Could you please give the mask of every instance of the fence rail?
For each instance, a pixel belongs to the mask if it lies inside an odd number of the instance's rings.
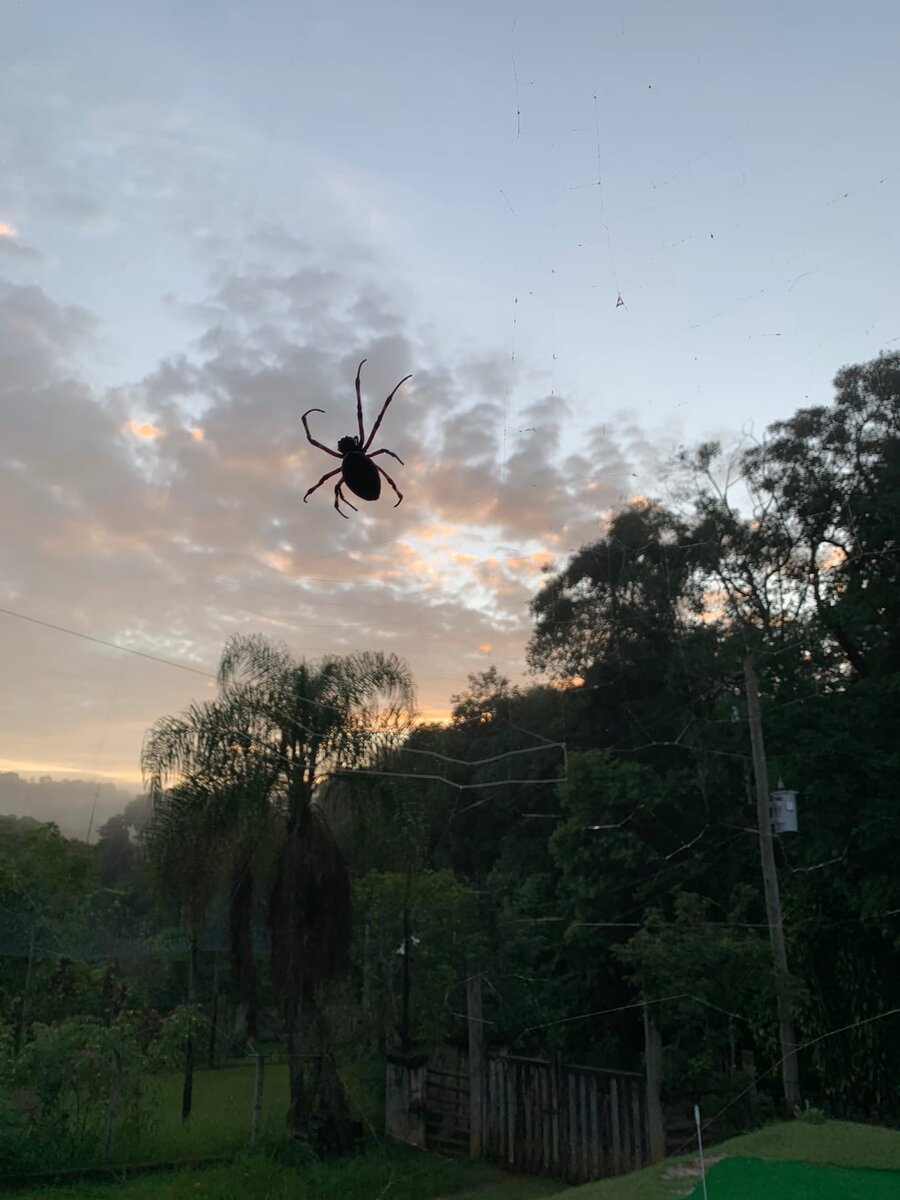
[[[490,1159],[532,1174],[548,1174],[569,1183],[579,1183],[639,1168],[649,1161],[645,1088],[642,1077],[635,1073],[571,1066],[548,1060],[489,1054],[487,1063],[484,1110],[484,1153]]]

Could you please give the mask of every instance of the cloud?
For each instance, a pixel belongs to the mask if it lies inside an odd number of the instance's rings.
[[[630,492],[629,450],[638,447],[637,431],[591,429],[584,451],[564,452],[567,424],[579,398],[550,396],[525,375],[510,382],[518,413],[511,422],[503,356],[446,362],[439,349],[398,309],[391,273],[371,256],[326,262],[289,237],[293,259],[228,272],[212,269],[210,290],[201,300],[175,302],[195,334],[187,352],[166,357],[141,379],[99,392],[84,364],[98,334],[98,321],[82,308],[59,303],[41,288],[0,281],[0,399],[5,417],[0,469],[0,602],[5,608],[213,673],[223,642],[231,633],[261,631],[309,657],[382,647],[405,655],[418,678],[422,711],[440,716],[469,672],[483,669],[487,655],[514,677],[523,669],[529,598],[540,585],[542,568],[596,533],[605,508]],[[54,762],[89,773],[113,769],[136,781],[141,736],[155,719],[209,693],[203,678],[0,615],[10,636],[4,674],[18,701],[0,737],[0,756],[18,762]],[[413,371],[389,408],[376,440],[405,460],[389,467],[406,497],[399,509],[380,501],[344,522],[334,512],[327,487],[302,504],[303,492],[336,462],[306,442],[299,419],[305,408],[317,407],[315,434],[328,446],[356,428],[354,373],[363,356],[363,403],[368,426],[399,379]],[[268,229],[258,242],[261,254],[280,243],[278,230]]]

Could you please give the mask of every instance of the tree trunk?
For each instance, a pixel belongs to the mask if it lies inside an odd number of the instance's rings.
[[[195,976],[198,947],[196,934],[191,938],[188,962],[187,1002],[190,1010],[190,1017],[184,1050],[184,1072],[182,1096],[182,1121],[185,1122],[190,1116],[192,1108],[193,1076],[194,1067],[193,1014],[192,1008],[194,1000]]]
[[[208,1053],[208,1066],[211,1070],[215,1066],[219,1001],[219,957],[218,952],[214,953],[213,990],[209,1032]]]
[[[17,1053],[21,1052],[24,1042],[27,1029],[29,1000],[33,967],[36,933],[37,926],[32,926],[25,980],[23,989],[22,1002],[17,1040]]]
[[[232,893],[229,915],[232,975],[239,994],[244,1017],[246,1036],[255,1040],[258,1036],[258,1018],[256,998],[255,959],[253,941],[253,882],[249,860],[245,860],[238,867]]]
[[[308,1101],[306,1091],[304,1067],[304,1009],[302,996],[289,1003],[286,1036],[286,1046],[288,1057],[289,1093],[288,1126],[292,1137],[299,1138],[305,1134],[308,1115]]]

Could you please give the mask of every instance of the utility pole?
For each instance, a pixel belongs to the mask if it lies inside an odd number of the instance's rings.
[[[771,825],[769,790],[757,677],[752,654],[748,653],[743,661],[756,788],[758,829],[765,890],[766,911],[773,954],[781,1049],[784,1096],[788,1117],[801,1102],[798,1071],[797,1048],[790,991],[790,982],[784,940],[780,899]]]

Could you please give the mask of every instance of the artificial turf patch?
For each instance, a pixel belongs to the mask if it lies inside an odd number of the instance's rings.
[[[764,1160],[729,1156],[708,1170],[706,1176],[708,1200],[900,1200],[900,1172],[873,1169],[847,1168],[800,1162]],[[692,1192],[689,1200],[702,1200],[704,1194],[702,1180]]]

